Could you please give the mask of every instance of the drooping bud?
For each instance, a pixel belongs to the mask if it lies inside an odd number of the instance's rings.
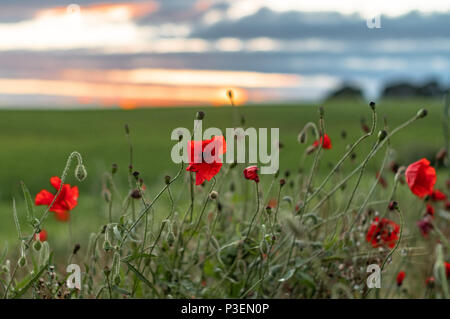
[[[78,242],[77,244],[75,244],[73,251],[73,255],[76,255],[79,250],[80,250],[81,246]]]
[[[375,102],[371,101],[370,104],[369,104],[372,110],[375,110],[376,106]]]
[[[21,269],[22,268],[27,264],[27,260],[26,260],[25,256],[21,256],[18,261],[18,265]]]
[[[211,193],[209,195],[210,199],[213,200],[217,199],[218,197],[218,192],[216,191],[211,191]]]
[[[34,241],[33,245],[33,249],[37,252],[40,251],[41,247],[42,249],[42,245],[41,241],[37,240],[38,241]]]
[[[379,142],[383,141],[386,137],[387,135],[387,131],[385,130],[381,130],[378,135],[378,140]]]
[[[427,116],[428,112],[426,109],[420,109],[417,114],[418,118],[423,118]]]
[[[302,130],[299,134],[297,138],[298,142],[302,144],[306,143],[307,135],[307,134],[306,130]]]
[[[164,179],[165,180],[165,184],[168,185],[170,184],[171,178],[169,175],[166,175]]]
[[[134,171],[132,174],[136,179],[137,180],[139,176],[140,173],[138,171]]]
[[[75,176],[78,180],[78,181],[82,182],[87,176],[87,172],[84,165],[82,164],[78,164],[76,167],[75,172]]]

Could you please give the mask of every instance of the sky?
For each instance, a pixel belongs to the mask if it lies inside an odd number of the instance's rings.
[[[360,86],[368,98],[376,97],[386,83],[405,80],[419,82],[435,79],[450,87],[450,1],[431,0],[385,1],[318,0],[314,1],[286,0],[154,0],[147,1],[45,0],[0,0],[0,107],[15,107],[65,108],[74,107],[118,107],[125,108],[211,104],[222,105],[227,103],[226,90],[234,89],[237,104],[288,101],[317,101],[345,83]],[[366,20],[380,16],[380,28],[368,28]]]

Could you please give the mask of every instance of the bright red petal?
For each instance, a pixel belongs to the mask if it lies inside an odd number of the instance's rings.
[[[35,200],[35,205],[50,205],[53,200],[54,196],[53,194],[46,190],[42,190],[36,195]]]
[[[61,182],[61,179],[57,176],[53,176],[55,177],[51,177],[50,180],[51,185],[57,190],[59,190]]]
[[[60,212],[55,212],[55,218],[60,221],[65,222],[69,220],[70,218],[70,213],[67,211],[58,211]]]

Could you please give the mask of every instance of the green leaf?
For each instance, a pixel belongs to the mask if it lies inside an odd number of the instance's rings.
[[[32,221],[34,218],[34,207],[32,198],[30,193],[28,189],[23,181],[21,181],[21,185],[25,200],[27,209],[27,218],[28,222],[32,222]]]
[[[140,280],[154,291],[155,294],[159,296],[159,294],[155,288],[142,273],[141,273],[133,266],[130,263],[126,261],[122,260],[128,267],[137,277]]]
[[[24,287],[18,291],[13,297],[15,299],[19,298],[27,292],[28,290],[33,284],[35,282],[40,278],[43,272],[47,269],[49,264],[48,263],[41,267],[41,268],[36,274],[22,282],[17,286],[16,285],[16,289],[19,287]],[[51,255],[49,259],[50,261],[51,257]]]

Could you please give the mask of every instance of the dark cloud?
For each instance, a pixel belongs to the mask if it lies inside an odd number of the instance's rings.
[[[450,13],[437,13],[426,15],[416,12],[393,18],[381,16],[381,29],[369,29],[366,24],[366,20],[355,14],[347,16],[335,12],[313,13],[308,13],[296,11],[282,12],[275,12],[267,8],[262,8],[256,13],[237,20],[227,20],[219,22],[211,26],[198,26],[190,36],[208,39],[215,39],[225,37],[234,37],[243,39],[259,37],[268,37],[280,39],[288,39],[318,37],[335,39],[400,38],[450,37]]]

